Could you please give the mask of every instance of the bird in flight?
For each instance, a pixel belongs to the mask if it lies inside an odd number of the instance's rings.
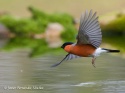
[[[119,50],[114,50],[110,49],[100,48],[100,45],[102,41],[102,34],[99,22],[98,21],[98,16],[96,16],[96,12],[93,13],[91,9],[90,12],[86,11],[84,12],[86,13],[82,13],[80,20],[80,24],[78,33],[77,37],[77,41],[76,43],[68,42],[64,43],[61,47],[62,48],[67,52],[68,52],[68,53],[63,60],[58,63],[57,63],[51,66],[54,67],[55,67],[62,63],[64,61],[70,60],[75,58],[84,57],[92,57],[92,64],[95,68],[95,61],[96,57],[97,57],[102,53],[116,53],[121,51]]]

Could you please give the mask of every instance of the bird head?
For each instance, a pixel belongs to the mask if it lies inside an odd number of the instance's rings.
[[[60,47],[64,49],[65,47],[65,46],[73,44],[72,42],[66,42]]]

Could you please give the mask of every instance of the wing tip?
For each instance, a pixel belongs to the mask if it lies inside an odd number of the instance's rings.
[[[54,65],[50,66],[52,68],[58,66],[57,64],[52,64]]]
[[[51,66],[52,68],[57,66],[60,65],[61,62],[54,64]]]

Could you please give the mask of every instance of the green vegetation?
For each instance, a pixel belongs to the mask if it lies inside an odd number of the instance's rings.
[[[30,48],[32,49],[32,53],[29,55],[32,56],[39,55],[48,51],[52,51],[53,49],[50,49],[44,39],[34,39],[33,36],[34,34],[43,33],[44,33],[47,26],[50,22],[51,23],[57,22],[64,26],[64,31],[62,32],[61,37],[64,42],[67,41],[74,41],[75,39],[76,30],[74,26],[73,19],[74,18],[70,15],[65,13],[61,13],[47,14],[39,10],[32,7],[29,8],[29,9],[32,15],[30,18],[17,18],[13,17],[10,15],[5,15],[0,17],[0,23],[4,24],[7,28],[8,27],[11,32],[15,34],[15,37],[10,39],[6,46],[5,45],[4,49],[9,50],[16,48]],[[57,49],[58,51],[58,48],[54,49],[55,50]]]
[[[70,37],[67,37],[66,35],[70,36],[68,34],[72,35],[75,34],[75,28],[73,22],[73,17],[67,14],[63,13],[57,13],[51,14],[47,14],[41,11],[31,7],[29,9],[32,15],[32,17],[30,18],[15,18],[10,15],[1,16],[0,19],[0,23],[1,23],[8,27],[12,33],[15,33],[17,35],[21,35],[25,36],[31,34],[38,33],[42,33],[44,32],[46,28],[49,23],[57,22],[63,25],[65,29],[64,33],[66,33],[65,35],[65,37],[64,36],[63,34],[63,38],[70,38],[70,39],[74,39]],[[66,31],[70,31],[70,33],[67,33],[68,32]]]
[[[73,17],[71,15],[64,13],[59,13],[49,14],[51,15],[46,14],[43,12],[38,10],[31,7],[28,9],[31,11],[32,15],[32,17],[31,17],[38,25],[43,32],[44,32],[46,28],[49,23],[57,22],[63,25],[64,26],[64,30],[61,36],[64,41],[71,40],[71,41],[74,40],[74,37],[71,36],[74,36],[76,33],[76,29],[75,29],[73,21],[74,21]]]
[[[49,48],[47,42],[43,39],[37,39],[33,38],[34,34],[44,33],[47,26],[50,23],[58,22],[59,23],[64,27],[64,31],[62,32],[61,37],[64,42],[69,41],[75,41],[75,39],[77,32],[74,25],[73,20],[74,20],[72,16],[66,13],[60,13],[48,14],[35,8],[31,7],[28,8],[31,13],[31,17],[27,18],[17,18],[12,16],[8,14],[6,15],[0,16],[0,23],[4,24],[7,28],[8,27],[11,32],[12,33],[16,36],[12,38],[10,38],[9,42],[5,45],[3,49],[6,50],[11,50],[17,48],[30,48],[32,51],[30,55],[28,56],[34,56],[42,54],[48,52],[55,52],[62,51],[58,48]],[[102,30],[103,34],[103,41],[111,44],[124,51],[125,51],[124,47],[125,45],[125,43],[123,43],[125,39],[125,16],[121,14],[119,14],[117,18],[109,23],[105,25],[101,25]]]
[[[125,45],[124,40],[125,42],[125,37],[122,37],[119,36],[115,37],[104,37],[104,41],[116,47],[116,48],[121,50],[121,53],[124,53],[125,51]]]
[[[125,47],[124,49],[125,45],[125,42],[124,44],[125,38],[125,15],[119,14],[118,14],[117,18],[114,20],[105,25],[100,26],[102,27],[103,34],[104,38],[103,36],[105,42],[109,43],[117,47],[117,48],[121,49],[122,52],[125,52]]]
[[[125,16],[123,15],[122,15],[118,17],[114,20],[109,23],[105,26],[104,25],[103,30],[108,31],[114,31],[115,33],[119,32],[124,33],[125,29]]]

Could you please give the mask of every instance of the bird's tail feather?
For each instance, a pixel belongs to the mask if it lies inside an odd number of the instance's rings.
[[[107,51],[109,53],[116,53],[121,51],[119,50],[115,50],[102,48],[102,49]]]

